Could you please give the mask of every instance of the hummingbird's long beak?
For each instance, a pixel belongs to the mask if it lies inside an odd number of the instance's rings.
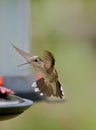
[[[27,63],[23,63],[19,65],[16,66],[19,67],[20,67],[27,64],[32,63],[30,62],[25,62]]]
[[[31,57],[31,60],[28,62],[23,63],[19,65],[16,66],[19,67],[20,67],[24,65],[29,64],[33,62],[34,62],[34,58]]]

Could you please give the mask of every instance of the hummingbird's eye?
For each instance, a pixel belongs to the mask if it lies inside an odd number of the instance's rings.
[[[36,59],[33,61],[37,62],[39,60]]]

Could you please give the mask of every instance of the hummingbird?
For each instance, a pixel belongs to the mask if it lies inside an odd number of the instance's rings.
[[[43,58],[41,58],[38,56],[34,56],[28,53],[12,44],[12,45],[16,50],[26,61],[25,63],[19,65],[17,66],[21,66],[27,64],[31,64],[33,67],[37,72],[37,73],[41,75],[41,77],[36,81],[32,84],[32,87],[36,87],[36,89],[35,90],[40,92],[40,95],[44,95],[50,97],[52,96],[59,97],[61,100],[64,96],[64,92],[62,87],[58,79],[58,74],[55,68],[55,59],[52,53],[51,52],[46,50],[45,52],[44,50],[44,53]]]

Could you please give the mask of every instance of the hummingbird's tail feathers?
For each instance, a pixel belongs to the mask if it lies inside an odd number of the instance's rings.
[[[40,92],[40,96],[44,96],[42,95],[50,97],[51,95],[52,97],[52,95],[56,97],[60,97],[60,99],[62,99],[64,95],[64,93],[61,85],[59,81],[57,81],[57,86],[59,87],[56,87],[56,94],[54,94],[52,86],[51,87],[50,83],[48,87],[45,83],[45,79],[43,78],[41,78],[39,79],[32,84],[32,87],[36,88],[33,90],[36,92]]]
[[[30,54],[26,52],[21,49],[20,49],[13,44],[12,43],[13,49],[14,47],[16,51],[28,62],[30,62],[30,58],[33,56],[31,55]]]
[[[56,96],[61,98],[61,99],[64,97],[64,93],[63,88],[58,80],[56,83],[57,88],[56,86],[57,89],[56,94]]]
[[[41,78],[39,79],[32,84],[32,88],[33,87],[36,89],[33,91],[37,92],[37,87],[38,89],[38,93],[39,91],[41,96],[44,95],[50,97],[53,93],[52,87],[49,87],[45,84],[44,79],[45,78]]]

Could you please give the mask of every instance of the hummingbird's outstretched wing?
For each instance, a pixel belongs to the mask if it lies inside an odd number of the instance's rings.
[[[52,72],[55,64],[55,60],[53,54],[51,52],[47,51],[45,51],[45,53],[43,57],[44,67],[50,75],[51,71]]]
[[[35,87],[35,92],[40,92],[41,97],[43,95],[44,95],[49,97],[53,95],[53,96],[60,97],[61,100],[64,96],[64,93],[61,85],[59,81],[56,82],[56,94],[54,94],[53,88],[51,84],[47,85],[49,84],[46,84],[44,78],[41,78],[39,79],[31,85],[33,86],[31,87]]]
[[[30,62],[30,61],[32,57],[32,55],[30,55],[30,54],[26,52],[21,49],[20,49],[13,44],[12,45],[21,56],[28,62]]]

